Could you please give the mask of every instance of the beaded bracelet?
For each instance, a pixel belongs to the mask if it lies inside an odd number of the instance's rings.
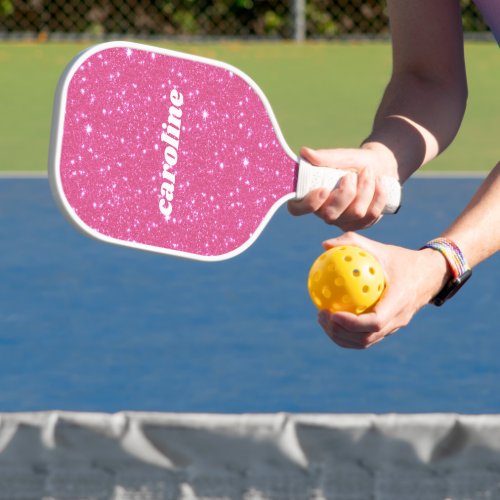
[[[455,279],[463,274],[470,269],[462,252],[458,246],[451,240],[447,238],[436,238],[425,244],[422,248],[430,248],[438,251],[443,254],[449,265]]]
[[[472,275],[472,271],[459,247],[450,239],[441,237],[432,240],[425,244],[421,249],[429,248],[440,252],[445,258],[452,273],[453,277],[431,301],[434,304],[439,306],[454,295]]]

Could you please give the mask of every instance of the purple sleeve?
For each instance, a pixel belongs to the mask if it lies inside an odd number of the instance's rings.
[[[475,0],[475,3],[481,12],[486,22],[489,26],[498,44],[500,45],[500,0]]]

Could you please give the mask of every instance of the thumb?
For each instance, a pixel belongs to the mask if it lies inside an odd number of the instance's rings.
[[[374,242],[363,236],[351,231],[344,233],[337,237],[326,240],[322,244],[325,249],[329,249],[337,246],[348,245],[352,245],[359,246],[366,249],[366,250],[371,251],[372,245]]]

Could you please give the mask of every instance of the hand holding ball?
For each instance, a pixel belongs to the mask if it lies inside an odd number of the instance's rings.
[[[325,309],[334,312],[346,311],[358,314],[368,312],[378,301],[385,287],[385,280],[383,270],[380,264],[370,253],[363,249],[355,246],[340,246],[331,248],[318,257],[313,264],[309,273],[308,284],[309,293],[314,304],[320,309]]]

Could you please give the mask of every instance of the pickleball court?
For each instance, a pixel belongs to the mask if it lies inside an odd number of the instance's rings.
[[[55,207],[46,178],[17,178],[0,179],[0,238],[2,242],[0,406],[4,411],[27,411],[51,409],[112,412],[124,409],[147,411],[254,412],[495,412],[500,409],[498,353],[500,342],[498,334],[499,257],[495,257],[475,268],[472,280],[455,299],[441,308],[425,307],[407,328],[367,352],[344,351],[331,343],[316,323],[316,311],[308,296],[306,284],[309,267],[321,250],[321,241],[340,232],[313,217],[293,218],[282,208],[250,249],[234,259],[217,263],[204,263],[119,248],[91,240],[72,229]],[[481,177],[444,177],[415,178],[406,184],[400,214],[385,217],[381,223],[364,233],[377,240],[416,248],[445,226],[479,184]]]
[[[55,500],[277,499],[478,500],[500,498],[500,425],[498,305],[500,259],[497,255],[475,268],[472,279],[454,299],[441,308],[424,307],[408,327],[366,352],[339,349],[321,331],[306,286],[309,267],[322,250],[320,242],[340,232],[314,217],[293,218],[282,206],[253,246],[234,259],[215,263],[202,263],[121,248],[92,240],[74,230],[56,208],[45,172],[52,96],[61,69],[85,44],[12,44],[0,48],[2,99],[0,170],[0,412],[0,500],[51,498]],[[367,128],[389,67],[389,45],[377,42],[370,44],[202,44],[180,49],[225,60],[247,71],[263,88],[294,151],[301,145],[350,144]],[[467,43],[470,95],[468,112],[456,144],[425,173],[405,183],[401,211],[363,233],[377,240],[417,248],[441,232],[464,206],[497,156],[492,133],[498,126],[493,73],[498,71],[498,55],[489,43]],[[323,68],[327,57],[331,68],[320,78],[310,78]],[[324,104],[335,93],[335,105],[326,110]],[[350,76],[338,69],[351,67]]]

